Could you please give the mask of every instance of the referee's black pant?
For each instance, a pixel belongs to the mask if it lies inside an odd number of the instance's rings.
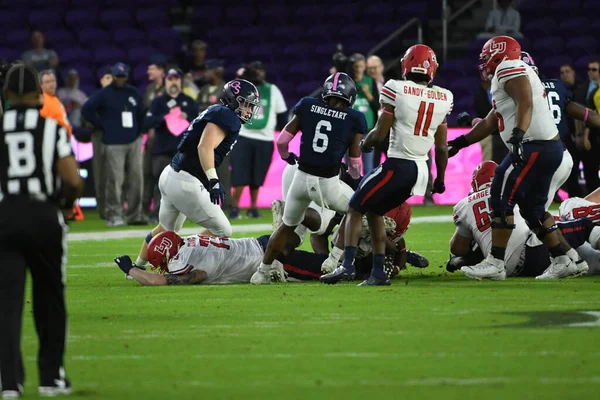
[[[65,276],[66,252],[66,230],[62,216],[56,206],[16,197],[5,197],[0,203],[0,369],[2,390],[17,390],[18,385],[24,383],[24,371],[21,350],[21,336],[22,314],[27,268],[31,271],[33,287],[33,309],[35,325],[39,341],[38,363],[40,386],[56,386],[55,380],[64,378],[63,360],[66,338]]]

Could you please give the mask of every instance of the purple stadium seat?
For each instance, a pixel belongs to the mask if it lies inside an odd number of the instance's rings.
[[[325,22],[332,21],[346,23],[350,23],[356,21],[360,13],[362,7],[357,3],[352,4],[344,4],[344,7],[327,7],[326,18]]]
[[[114,47],[101,47],[93,50],[93,59],[95,64],[114,64],[118,62],[126,61],[127,57],[126,53],[122,50],[118,48]]]
[[[71,47],[75,45],[76,41],[74,35],[68,31],[64,30],[45,30],[44,33],[45,40],[47,47],[55,49],[58,48]]]
[[[5,32],[12,30],[16,28],[19,29],[23,28],[23,13],[15,11],[2,10],[0,14],[0,25]]]
[[[225,20],[227,24],[236,24],[236,23],[248,25],[252,23],[256,19],[257,15],[256,7],[252,6],[239,6],[237,7],[227,7],[225,13]]]
[[[147,69],[148,69],[147,63],[137,65],[133,70],[133,71],[132,75],[130,72],[130,77],[132,77],[134,82],[140,84],[144,83],[148,81]]]
[[[324,44],[320,44],[315,48],[314,53],[315,55],[320,57],[323,56],[331,57],[335,51],[335,45],[334,45],[330,43],[322,43]]]
[[[3,45],[17,49],[21,49],[24,51],[30,48],[29,44],[30,40],[30,30],[20,30],[14,30],[6,32],[6,34]]]
[[[239,56],[239,55],[244,53],[244,46],[239,44],[234,44],[225,46],[219,48],[218,53],[219,57],[229,58]]]
[[[556,0],[551,2],[548,9],[544,9],[551,14],[558,17],[562,17],[571,15],[579,9],[581,4],[580,0]]]
[[[552,31],[556,27],[556,23],[553,18],[549,17],[544,17],[539,19],[533,20],[523,24],[523,32],[529,35],[533,36],[544,35]]]
[[[296,60],[303,59],[307,59],[312,57],[312,50],[315,46],[311,44],[300,43],[297,43],[286,46],[283,51],[283,55],[292,57]]]
[[[107,31],[101,29],[95,28],[87,28],[78,32],[78,40],[81,46],[84,47],[92,46],[93,47],[100,45],[105,46],[109,44],[111,40],[110,35]]]
[[[181,51],[181,39],[179,33],[171,28],[159,28],[155,29],[149,33],[149,38],[153,45],[159,52],[165,54],[169,56],[174,56],[177,52]]]
[[[122,46],[129,44],[133,45],[145,43],[147,39],[146,33],[140,30],[132,28],[122,28],[112,31],[112,37],[113,42],[117,45]]]
[[[325,17],[325,13],[324,8],[320,5],[308,5],[306,6],[302,6],[295,10],[294,16],[294,20],[299,21],[304,21],[308,20],[312,22],[313,25],[322,22]]]
[[[453,91],[462,91],[470,94],[474,93],[480,83],[480,78],[475,76],[469,77],[463,77],[461,78],[455,77],[449,82],[450,90]]]
[[[220,26],[209,29],[203,37],[208,41],[216,41],[220,42],[224,37],[228,37],[231,30],[230,27],[229,27]]]
[[[600,18],[596,18],[598,19],[593,19],[590,25],[590,31],[596,32],[596,31],[600,30]]]
[[[569,18],[564,20],[560,22],[559,27],[560,31],[578,32],[580,33],[584,32],[589,28],[590,22],[588,18],[582,17],[577,17],[575,18]],[[566,37],[565,36],[564,32],[563,33],[562,37]]]
[[[155,48],[149,47],[134,47],[129,50],[128,55],[129,61],[132,65],[136,65],[146,63],[148,63],[150,58],[151,57],[159,52]]]
[[[377,24],[372,31],[377,37],[381,37],[382,39],[393,33],[395,31],[401,26],[401,24],[395,23],[383,23],[381,24]]]
[[[102,24],[106,29],[110,30],[123,27],[133,26],[134,22],[132,14],[129,10],[125,9],[113,9],[111,10],[106,10],[101,13],[100,18]]]
[[[598,41],[595,37],[591,36],[583,36],[575,38],[569,40],[565,43],[565,47],[571,51],[578,52],[582,51],[588,54],[594,54],[598,48]]]
[[[300,36],[305,32],[305,28],[298,25],[284,25],[275,28],[272,33],[274,38],[277,38],[281,40],[290,41]]]
[[[251,47],[249,54],[254,58],[262,60],[269,58],[270,59],[272,55],[277,53],[280,48],[275,44],[270,43],[266,44],[262,44]]]
[[[222,11],[220,7],[214,6],[203,6],[201,7],[196,7],[194,8],[192,20],[194,21],[194,32],[199,33],[203,33],[211,27],[219,26],[221,21],[222,15]]]
[[[562,38],[558,36],[546,36],[548,37],[541,38],[534,42],[533,47],[535,53],[539,53],[556,55],[560,54],[563,50],[564,46],[564,42]]]
[[[6,48],[2,47],[4,48],[0,48],[0,60],[12,61],[15,60],[19,59],[21,56],[21,52],[20,52],[16,50]]]
[[[86,48],[72,47],[74,48],[63,49],[60,53],[60,57],[61,63],[67,64],[71,64],[78,63],[87,64],[91,62],[92,57],[91,50]]]
[[[296,101],[299,101],[301,97],[304,97],[309,95],[313,92],[321,87],[322,83],[323,82],[319,81],[313,80],[315,81],[310,81],[302,83],[296,87],[296,91],[297,97]]]
[[[69,7],[68,6],[69,0],[31,0],[28,2],[31,9],[40,10],[44,9],[45,10],[63,10]]]
[[[255,44],[259,41],[259,43],[266,39],[270,34],[271,30],[271,26],[259,25],[252,25],[241,28],[240,33],[240,37],[237,39],[242,39],[241,42],[247,42]]]
[[[560,68],[560,66],[566,63],[571,63],[574,61],[570,57],[562,55],[554,56],[544,59],[542,63],[538,63],[538,67],[548,76],[558,76]]]
[[[90,82],[80,80],[79,89],[85,93],[88,97],[90,96],[98,90],[99,90],[99,88],[94,81]]]
[[[70,27],[71,29],[78,30],[86,28],[98,27],[100,26],[99,15],[98,13],[94,12],[94,10],[81,10],[77,9],[67,11],[65,15],[65,19],[66,25]]]
[[[274,6],[272,7],[261,7],[259,10],[259,20],[260,24],[265,25],[280,25],[285,24],[289,22],[291,16],[291,12],[290,7],[282,6]]]
[[[340,26],[332,24],[319,24],[309,28],[304,37],[316,42],[321,43],[324,41],[336,41],[340,39],[345,38],[340,30]]]
[[[47,10],[41,11],[34,11],[30,12],[28,20],[30,25],[33,29],[45,30],[62,26],[63,17],[61,13],[57,11]]]
[[[369,32],[372,28],[373,24],[371,23],[364,23],[360,24],[352,24],[346,25],[339,30],[341,40],[342,40],[346,43],[349,41],[365,39],[368,35],[364,33]]]
[[[410,3],[401,3],[396,9],[396,19],[400,20],[405,19],[409,19],[414,17],[423,18],[427,15],[427,10],[428,6],[427,2],[421,1],[414,1]]]
[[[103,6],[103,8],[108,9],[134,9],[138,2],[137,0],[102,0]],[[144,2],[140,0],[139,4],[144,4]]]
[[[376,21],[379,22],[382,17],[387,21],[394,16],[394,12],[395,6],[391,3],[378,3],[374,4],[368,5],[362,10],[363,17],[362,21],[365,23],[370,21],[372,22]]]
[[[596,15],[596,16],[600,14],[600,2],[596,1],[583,1],[582,5],[582,9],[585,10],[585,15]]]
[[[153,8],[151,9],[141,9],[136,12],[136,19],[139,25],[147,31],[159,27],[168,27],[170,23],[170,19],[168,13],[164,9],[160,8]]]

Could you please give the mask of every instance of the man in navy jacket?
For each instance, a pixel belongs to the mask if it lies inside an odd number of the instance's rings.
[[[142,162],[142,141],[141,134],[145,116],[141,97],[136,88],[127,84],[129,69],[124,63],[117,63],[112,68],[113,82],[89,98],[82,108],[82,114],[84,118],[95,126],[101,127],[103,131],[103,142],[105,146],[105,175],[106,183],[105,210],[106,222],[108,226],[120,226],[125,224],[123,217],[122,187],[125,180],[127,189],[126,200],[128,204],[126,219],[128,224],[136,224],[145,223],[141,203],[143,185]]]
[[[182,93],[182,74],[180,70],[172,68],[167,71],[165,82],[165,94],[154,99],[146,115],[145,129],[155,129],[155,136],[152,151],[152,158],[153,192],[154,206],[152,212],[152,219],[158,220],[158,213],[161,196],[158,187],[158,180],[164,168],[169,165],[173,157],[177,152],[177,147],[179,142],[182,137],[180,132],[171,132],[167,126],[165,116],[173,112],[177,112],[178,107],[180,111],[179,118],[184,119],[191,123],[198,114],[198,104],[190,97]]]

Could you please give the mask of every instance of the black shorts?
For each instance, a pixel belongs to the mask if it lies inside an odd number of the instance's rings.
[[[266,176],[271,163],[274,146],[272,141],[264,141],[251,139],[239,136],[238,140],[231,153],[231,178],[232,186],[244,186],[259,187],[263,185]]]

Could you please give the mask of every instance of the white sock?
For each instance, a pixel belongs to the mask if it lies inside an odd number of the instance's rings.
[[[343,250],[338,248],[334,246],[332,249],[330,254],[329,257],[335,261],[338,262],[343,254]]]
[[[138,255],[136,262],[135,263],[136,266],[141,267],[145,267],[150,263],[146,260],[141,259]]]
[[[566,252],[566,256],[567,254],[571,260],[575,262],[579,261],[580,258],[579,255],[575,249],[572,248]]]
[[[272,268],[272,264],[266,264],[262,262],[259,268],[262,271],[270,271]]]

